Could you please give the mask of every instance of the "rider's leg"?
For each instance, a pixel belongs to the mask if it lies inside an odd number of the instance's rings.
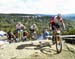
[[[60,25],[57,23],[56,22],[53,26],[53,36],[52,41],[53,39],[53,44],[55,44],[55,40],[57,33],[57,31],[60,31]]]
[[[34,29],[33,35],[32,35],[34,40],[38,39],[37,38],[37,35],[35,30]]]
[[[52,39],[53,44],[55,44],[55,32],[53,30],[53,34]]]
[[[52,33],[53,31],[52,38],[52,43],[55,44],[55,25],[56,24],[52,25]]]

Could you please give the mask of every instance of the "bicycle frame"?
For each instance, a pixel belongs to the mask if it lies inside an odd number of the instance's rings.
[[[21,42],[23,35],[22,37],[23,31],[19,31],[18,33],[18,37]]]
[[[31,41],[36,39],[37,37],[36,31],[32,32],[30,30],[29,34],[29,38]]]

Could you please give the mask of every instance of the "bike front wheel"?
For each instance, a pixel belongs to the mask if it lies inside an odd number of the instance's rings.
[[[60,37],[58,36],[56,36],[56,41],[55,39],[56,43],[56,49],[57,53],[60,53],[62,50],[62,42]]]

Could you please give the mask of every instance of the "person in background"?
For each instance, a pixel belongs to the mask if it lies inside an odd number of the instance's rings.
[[[27,28],[21,23],[21,22],[19,22],[16,24],[16,28],[17,32],[24,31],[22,30]]]
[[[8,39],[9,43],[15,42],[15,36],[12,31],[8,31],[7,34]]]
[[[37,31],[38,29],[36,24],[34,22],[30,27],[30,32],[32,32],[32,33]]]
[[[20,22],[19,21],[16,25],[16,30],[18,34],[17,33],[18,37],[17,39],[21,41],[22,39],[23,30],[27,28]]]
[[[34,39],[33,40],[37,39],[37,32],[38,28],[36,24],[34,22],[30,27],[30,35],[29,33],[30,40]]]
[[[49,39],[46,37],[51,35],[50,34],[48,30],[46,29],[48,28],[44,28],[43,31],[43,38],[45,39]]]

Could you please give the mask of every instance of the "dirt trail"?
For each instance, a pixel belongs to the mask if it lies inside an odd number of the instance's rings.
[[[0,48],[0,59],[75,59],[75,54],[74,50],[73,50],[71,45],[64,43],[64,40],[63,43],[63,48],[61,53],[57,54],[56,52],[55,45],[52,45],[51,49],[50,47],[43,47],[42,49],[38,48],[37,44],[38,45],[39,45],[38,41],[32,41],[34,42],[28,41],[30,42],[23,42],[17,43],[7,44],[2,48]],[[49,42],[50,42],[52,41],[46,40],[44,41]],[[73,51],[73,53],[70,49],[71,46],[71,48]],[[32,44],[33,42],[33,46],[29,46]],[[43,40],[42,42],[44,42]],[[74,46],[73,48],[75,48]],[[36,48],[36,46],[37,46],[37,47]]]

